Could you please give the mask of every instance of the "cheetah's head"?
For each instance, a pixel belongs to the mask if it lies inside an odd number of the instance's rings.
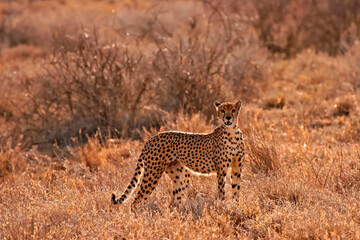
[[[219,119],[221,119],[225,126],[229,127],[236,123],[237,126],[237,119],[239,111],[241,107],[242,102],[241,100],[236,103],[226,102],[225,102],[221,104],[220,103],[216,101],[214,104],[216,108],[218,115]]]

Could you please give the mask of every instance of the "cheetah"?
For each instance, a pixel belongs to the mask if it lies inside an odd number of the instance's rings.
[[[178,205],[186,200],[186,190],[189,185],[190,172],[202,174],[209,174],[216,173],[217,177],[218,191],[219,196],[223,201],[225,198],[225,193],[224,189],[227,170],[231,166],[231,183],[233,197],[236,201],[239,194],[241,173],[243,161],[245,154],[245,146],[242,132],[238,126],[238,117],[242,102],[239,101],[235,103],[225,102],[221,104],[216,101],[215,106],[218,117],[222,123],[214,129],[212,133],[190,133],[174,131],[163,132],[151,138],[145,145],[137,162],[135,173],[124,193],[117,200],[114,192],[111,199],[113,204],[121,204],[136,188],[139,183],[140,187],[134,200],[132,205],[132,209],[144,200],[148,198],[155,188],[164,171],[171,178],[173,185],[172,199],[170,205]]]

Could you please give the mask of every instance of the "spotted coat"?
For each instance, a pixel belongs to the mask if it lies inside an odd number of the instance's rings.
[[[231,175],[233,196],[236,200],[240,187],[240,181],[242,165],[245,153],[245,147],[242,131],[238,128],[237,117],[242,101],[235,103],[215,103],[219,118],[223,122],[211,132],[207,134],[178,132],[174,131],[164,132],[157,135],[152,138],[146,143],[138,160],[134,175],[127,188],[120,198],[116,199],[115,194],[111,195],[113,204],[123,203],[140,181],[140,188],[134,200],[134,206],[138,204],[152,193],[164,172],[172,179],[173,185],[173,193],[172,204],[179,205],[186,196],[186,190],[189,185],[190,171],[201,174],[206,174],[217,173],[218,192],[221,199],[224,199],[225,195],[224,188],[227,169],[231,167]]]

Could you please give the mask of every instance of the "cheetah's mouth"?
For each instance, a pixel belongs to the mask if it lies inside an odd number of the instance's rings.
[[[227,127],[228,126],[232,125],[232,122],[230,121],[224,121],[224,123]]]

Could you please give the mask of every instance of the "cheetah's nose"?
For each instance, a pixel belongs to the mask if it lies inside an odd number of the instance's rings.
[[[226,120],[231,120],[231,116],[226,116]]]

